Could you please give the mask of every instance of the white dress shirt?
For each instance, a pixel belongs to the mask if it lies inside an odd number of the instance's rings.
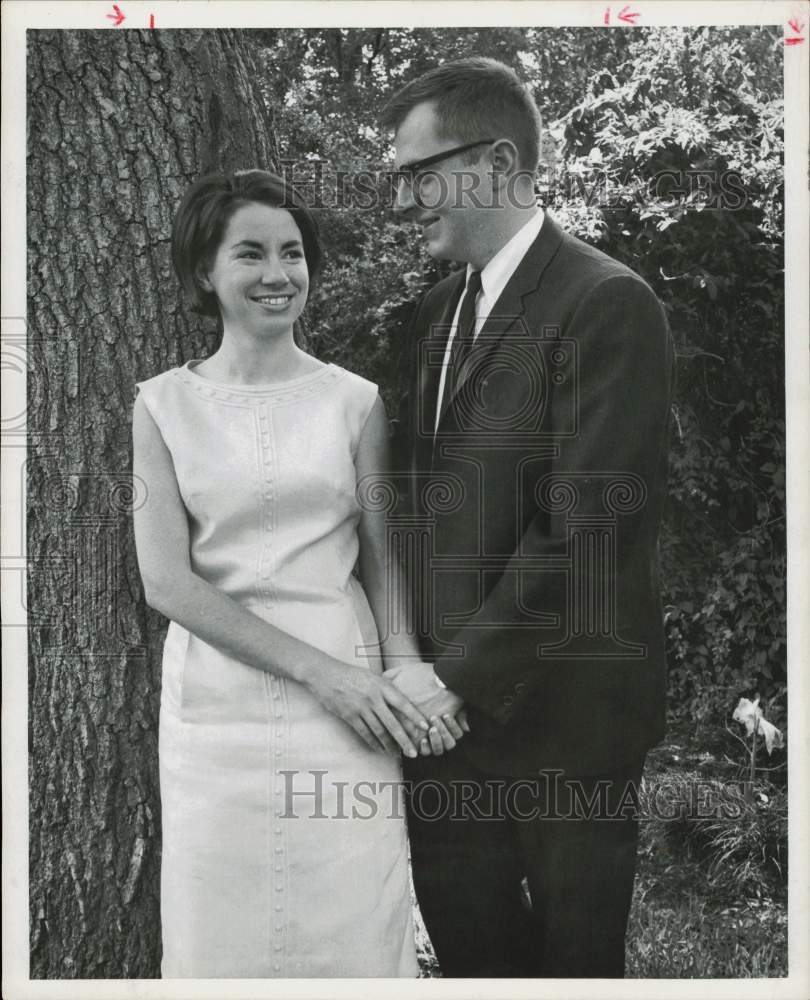
[[[498,252],[485,266],[481,272],[482,289],[477,297],[475,310],[476,314],[474,340],[486,321],[500,296],[530,247],[540,233],[545,213],[538,207],[537,211]],[[437,430],[442,406],[447,370],[456,333],[460,309],[465,293],[463,293],[456,308],[453,319],[444,357],[439,384],[434,432]],[[473,270],[472,266],[468,263],[465,284]]]

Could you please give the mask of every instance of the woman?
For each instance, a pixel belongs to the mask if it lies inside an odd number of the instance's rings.
[[[134,470],[147,484],[148,498],[135,517],[137,552],[147,601],[171,620],[165,644],[159,740],[163,831],[161,898],[164,977],[416,976],[405,839],[402,809],[392,807],[391,784],[399,781],[398,750],[414,757],[428,724],[416,707],[383,675],[377,648],[386,596],[381,516],[361,511],[354,496],[358,479],[385,468],[386,420],[375,385],[340,368],[322,363],[297,348],[292,332],[321,259],[316,227],[310,212],[278,176],[256,170],[201,179],[186,195],[176,217],[172,243],[175,268],[194,309],[221,318],[222,342],[216,353],[142,382],[134,413]],[[373,810],[358,810],[352,793],[388,784]],[[431,729],[430,744],[437,753],[461,732],[453,719],[448,728]],[[416,654],[408,640],[387,639],[385,656]],[[358,559],[375,614],[352,572]]]

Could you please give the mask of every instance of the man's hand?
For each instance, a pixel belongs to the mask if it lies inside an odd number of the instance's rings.
[[[420,751],[423,755],[442,753],[453,748],[469,728],[463,706],[463,700],[451,691],[440,687],[431,664],[422,662],[402,665],[388,670],[384,673],[428,719],[430,723],[430,729],[427,736],[421,740]]]

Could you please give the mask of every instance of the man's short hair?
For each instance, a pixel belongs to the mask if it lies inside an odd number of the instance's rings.
[[[209,316],[219,316],[219,310],[215,294],[202,288],[198,279],[198,266],[211,266],[224,235],[228,223],[237,209],[253,202],[288,210],[301,232],[304,254],[308,269],[311,288],[320,268],[322,257],[322,249],[317,222],[299,193],[279,175],[258,168],[234,172],[210,174],[199,179],[186,191],[175,217],[172,234],[172,257],[174,268],[192,311]]]
[[[434,105],[440,136],[457,139],[462,143],[489,137],[508,138],[516,145],[520,168],[534,172],[539,164],[541,124],[540,113],[528,88],[511,68],[496,60],[484,57],[470,57],[443,64],[410,82],[391,98],[383,109],[380,120],[383,127],[396,130],[414,107],[429,101]]]

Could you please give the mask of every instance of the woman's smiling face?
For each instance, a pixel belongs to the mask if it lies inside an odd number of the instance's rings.
[[[216,295],[225,330],[262,337],[292,332],[293,323],[301,313],[306,303],[309,284],[309,274],[300,230],[291,214],[282,208],[256,202],[251,202],[237,208],[229,220],[215,256],[209,268],[201,270],[199,279],[204,287]]]

